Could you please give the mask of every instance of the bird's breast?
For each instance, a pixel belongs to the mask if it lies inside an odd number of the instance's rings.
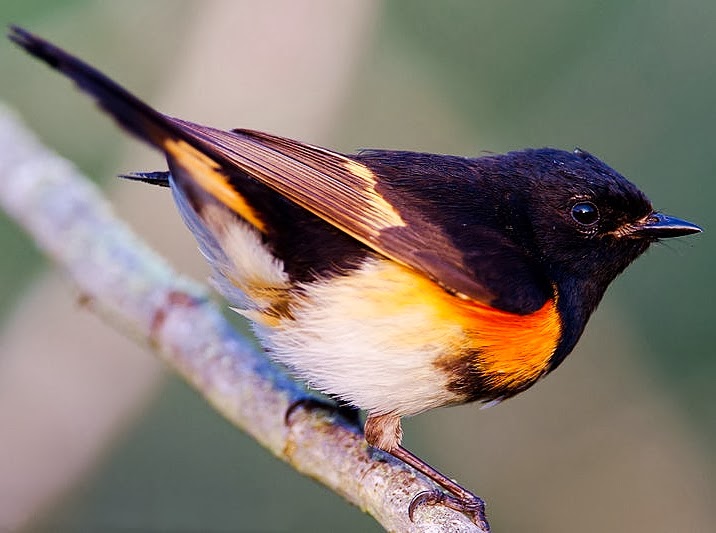
[[[549,371],[551,359],[560,341],[562,330],[562,324],[555,299],[549,299],[538,311],[525,315],[514,314],[473,302],[457,302],[454,306],[456,319],[462,324],[466,334],[466,343],[462,350],[447,354],[435,363],[450,376],[448,388],[463,397],[465,401],[494,401],[512,396],[526,389]]]
[[[359,269],[303,285],[290,305],[290,315],[272,327],[260,327],[258,332],[269,352],[314,387],[376,414],[412,415],[436,407],[480,399],[490,400],[508,390],[523,388],[544,373],[559,338],[559,321],[552,301],[531,315],[515,315],[453,296],[422,275],[386,259],[371,257]]]

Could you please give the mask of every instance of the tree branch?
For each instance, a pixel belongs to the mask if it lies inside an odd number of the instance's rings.
[[[481,531],[465,515],[441,506],[418,508],[413,524],[407,516],[408,503],[419,492],[437,487],[389,455],[368,448],[361,434],[338,418],[297,409],[287,424],[284,418],[287,408],[305,395],[302,388],[250,347],[250,343],[231,328],[208,297],[204,288],[178,275],[116,218],[98,189],[69,163],[41,145],[10,111],[0,105],[0,205],[34,238],[38,246],[70,275],[89,307],[148,346],[199,391],[214,408],[298,471],[315,479],[371,515],[389,531]]]

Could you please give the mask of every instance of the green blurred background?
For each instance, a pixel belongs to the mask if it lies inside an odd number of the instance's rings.
[[[716,162],[716,3],[710,0],[633,1],[613,0],[518,2],[419,1],[121,2],[6,0],[0,6],[0,24],[18,23],[87,58],[169,114],[222,127],[254,127],[347,151],[370,147],[402,148],[469,155],[532,146],[581,147],[598,155],[641,186],[658,208],[703,225],[704,235],[655,247],[614,284],[574,353],[554,375],[522,396],[487,411],[470,406],[432,412],[406,422],[406,446],[487,499],[494,531],[712,531],[716,517],[716,428],[714,318],[716,250],[713,233]],[[175,377],[163,374],[149,353],[133,346],[74,304],[74,289],[48,266],[17,227],[3,215],[0,219],[0,328],[0,530],[57,531],[369,531],[380,528],[367,516],[285,466],[226,423]],[[166,193],[111,179],[123,171],[163,168],[162,160],[127,138],[62,79],[5,42],[0,44],[0,99],[16,109],[43,141],[107,187],[118,212],[182,271],[202,278],[206,272]]]

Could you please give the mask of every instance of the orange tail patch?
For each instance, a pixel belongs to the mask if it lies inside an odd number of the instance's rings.
[[[246,200],[229,182],[226,175],[221,171],[221,167],[212,159],[184,141],[170,138],[163,142],[162,147],[171,158],[184,169],[199,186],[233,211],[262,233],[266,233],[266,228],[264,223],[256,212]]]

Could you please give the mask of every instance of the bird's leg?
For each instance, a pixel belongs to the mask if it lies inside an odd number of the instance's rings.
[[[485,515],[485,505],[483,500],[444,475],[403,447],[400,443],[402,439],[402,430],[399,417],[390,415],[382,415],[374,416],[370,415],[366,420],[365,429],[365,436],[368,443],[389,453],[414,468],[443,488],[446,492],[437,490],[421,492],[414,497],[408,508],[409,518],[413,520],[414,511],[420,505],[425,504],[430,505],[441,504],[466,514],[487,533],[491,530]]]
[[[412,521],[415,509],[422,504],[432,505],[441,504],[466,514],[472,518],[484,531],[489,532],[489,525],[485,516],[485,505],[483,500],[444,475],[403,447],[397,446],[389,451],[390,454],[408,464],[428,477],[447,491],[447,493],[437,490],[421,492],[413,498],[408,508],[409,515]]]

